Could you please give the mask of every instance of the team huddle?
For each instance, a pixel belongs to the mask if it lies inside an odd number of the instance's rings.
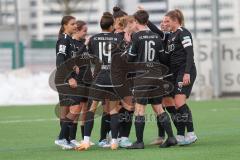
[[[160,25],[160,29],[149,20],[149,14],[141,6],[133,15],[129,15],[118,7],[113,7],[113,13],[107,12],[103,13],[100,21],[100,25],[102,32],[91,37],[87,37],[87,24],[83,21],[77,21],[75,17],[71,16],[64,16],[62,19],[58,40],[56,44],[56,62],[57,70],[55,82],[58,82],[57,78],[64,78],[63,84],[56,84],[59,95],[60,107],[60,132],[55,144],[65,149],[74,149],[80,151],[87,150],[94,144],[90,139],[94,124],[94,116],[100,103],[103,108],[101,120],[100,135],[98,146],[115,150],[119,147],[130,149],[144,149],[145,108],[150,103],[156,116],[156,124],[158,133],[158,137],[151,144],[164,148],[177,145],[189,145],[197,141],[197,137],[194,131],[194,129],[191,111],[186,102],[191,93],[192,88],[197,74],[194,61],[193,42],[191,34],[184,26],[184,18],[182,12],[177,9],[168,11],[163,18]],[[132,143],[129,138],[133,120],[135,125],[136,141]],[[81,123],[81,129],[82,141],[76,141],[77,128],[79,120]],[[63,93],[60,87],[65,87],[69,90],[71,94]],[[171,122],[172,121],[177,131],[176,136],[173,133]],[[65,70],[70,70],[66,77],[58,74],[66,71]],[[71,63],[70,66],[66,63]]]

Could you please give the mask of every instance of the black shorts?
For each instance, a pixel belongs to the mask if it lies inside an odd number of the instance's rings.
[[[69,106],[78,105],[82,102],[87,102],[88,100],[88,98],[80,96],[76,96],[68,95],[59,94],[59,100],[60,106]]]
[[[89,98],[96,101],[105,101],[105,99],[109,99],[111,101],[116,101],[120,99],[119,95],[118,97],[113,87],[100,87],[96,85],[92,85],[90,90],[89,93]]]
[[[138,98],[136,99],[136,103],[143,105],[145,105],[149,104],[154,105],[161,104],[162,102],[162,97],[156,97],[154,98]]]
[[[78,105],[82,102],[87,102],[88,100],[88,89],[86,88],[83,89],[85,90],[82,90],[84,94],[85,95],[75,95],[59,94],[59,100],[60,106],[69,106]],[[78,86],[81,82],[81,84],[87,87],[88,86],[90,85],[86,84],[82,83],[84,82],[78,81],[77,80]]]
[[[173,80],[174,78],[172,74],[171,76],[169,76],[163,79],[165,80],[172,83],[173,85],[176,83],[172,82],[175,80]],[[167,97],[174,97],[174,90],[168,94],[162,96],[164,97],[162,98]],[[170,73],[171,72],[167,73],[170,74]]]
[[[190,73],[190,84],[186,86],[184,86],[182,85],[183,81],[183,77],[185,72],[185,67],[183,67],[179,70],[175,72],[174,71],[173,82],[172,82],[174,85],[174,90],[173,92],[174,96],[178,94],[182,94],[186,95],[187,99],[190,96],[192,89],[194,83],[196,78],[197,73],[195,65],[191,68],[189,75]]]

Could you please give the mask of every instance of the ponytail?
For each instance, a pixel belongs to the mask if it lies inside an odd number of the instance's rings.
[[[75,17],[71,16],[64,16],[61,21],[61,26],[59,32],[58,39],[62,33],[63,34],[65,30],[64,25],[67,25],[68,24],[70,20],[75,19]]]

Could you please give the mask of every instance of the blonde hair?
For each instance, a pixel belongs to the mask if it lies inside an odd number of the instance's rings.
[[[179,9],[175,9],[173,10],[169,10],[171,11],[167,12],[165,16],[167,16],[171,18],[173,20],[177,20],[181,26],[184,26],[184,17],[182,11]]]
[[[135,16],[129,16],[125,17],[127,18],[127,23],[131,23],[135,21],[136,21],[134,17]]]
[[[126,16],[118,18],[115,20],[115,24],[116,22],[117,24],[120,28],[121,30],[122,28],[122,30],[126,28],[127,24],[127,20],[128,18],[127,17],[129,16]]]

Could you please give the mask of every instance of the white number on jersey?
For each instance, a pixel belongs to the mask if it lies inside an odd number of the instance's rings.
[[[103,55],[104,57],[105,55],[108,59],[108,63],[111,63],[111,43],[101,42],[99,42],[99,57],[102,62]]]
[[[145,62],[150,62],[154,60],[155,56],[155,49],[152,47],[155,46],[155,42],[153,41],[145,41]]]

